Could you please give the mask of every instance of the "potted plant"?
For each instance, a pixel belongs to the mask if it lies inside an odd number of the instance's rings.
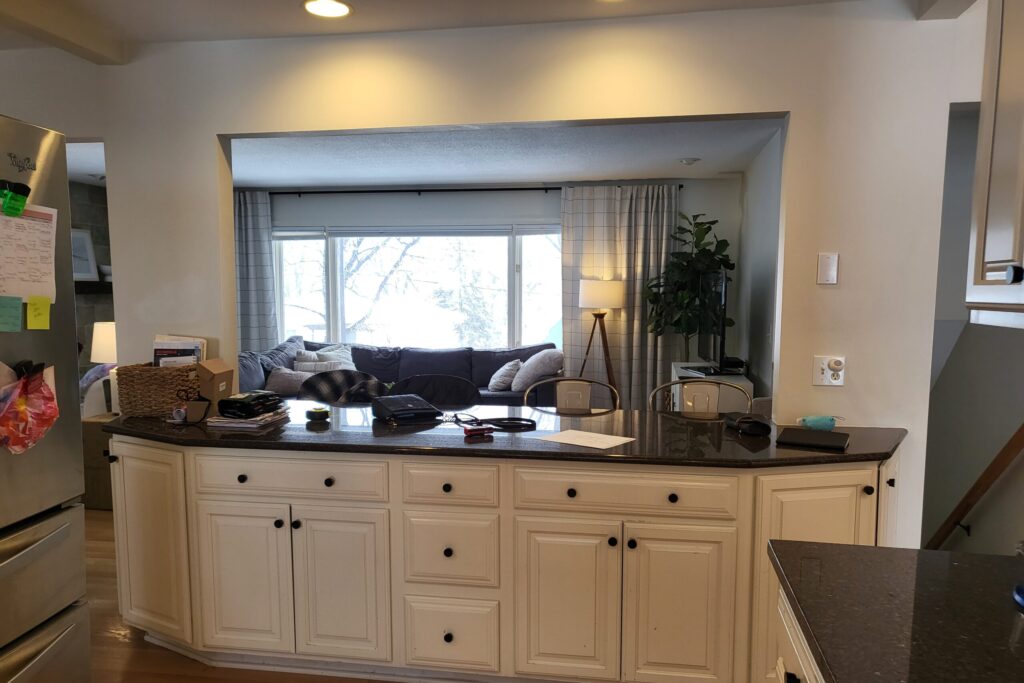
[[[645,283],[644,296],[648,306],[649,330],[657,336],[673,331],[684,337],[684,361],[690,361],[691,339],[702,330],[719,328],[722,321],[721,302],[714,290],[703,285],[709,274],[718,273],[727,278],[725,272],[735,269],[735,264],[727,253],[729,242],[716,236],[713,229],[719,220],[703,220],[705,214],[688,215],[680,213],[681,222],[670,237],[680,245],[680,250],[670,252],[668,262],[663,272]],[[734,321],[726,316],[725,327],[734,326]]]

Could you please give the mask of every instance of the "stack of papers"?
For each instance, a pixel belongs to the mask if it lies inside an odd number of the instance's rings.
[[[160,367],[172,367],[195,364],[206,359],[206,353],[207,341],[202,338],[167,335],[156,335],[153,346],[153,365]]]
[[[247,419],[220,417],[211,417],[207,419],[207,426],[216,429],[254,431],[272,428],[289,421],[289,416],[286,407],[278,410],[260,415],[254,418]]]
[[[635,441],[635,438],[608,435],[577,430],[567,430],[553,435],[538,437],[542,440],[604,450]]]

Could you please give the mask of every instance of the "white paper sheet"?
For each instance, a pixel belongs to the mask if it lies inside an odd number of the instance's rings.
[[[549,441],[604,450],[634,441],[634,438],[608,435],[575,430],[567,430],[556,434],[540,437],[539,440]]]
[[[55,302],[55,245],[57,210],[29,204],[21,217],[13,218],[0,214],[0,295],[20,297],[26,302],[30,296],[44,296]]]

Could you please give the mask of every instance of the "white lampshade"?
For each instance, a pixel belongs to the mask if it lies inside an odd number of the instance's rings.
[[[92,346],[90,361],[94,363],[117,363],[116,340],[115,322],[96,322],[93,327]]]
[[[579,308],[607,309],[622,308],[625,304],[625,282],[618,280],[580,280],[579,297]]]

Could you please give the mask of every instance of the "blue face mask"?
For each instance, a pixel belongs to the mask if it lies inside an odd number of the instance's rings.
[[[807,429],[822,431],[831,431],[835,428],[837,420],[843,420],[843,418],[835,416],[806,416],[798,419],[798,424]]]

